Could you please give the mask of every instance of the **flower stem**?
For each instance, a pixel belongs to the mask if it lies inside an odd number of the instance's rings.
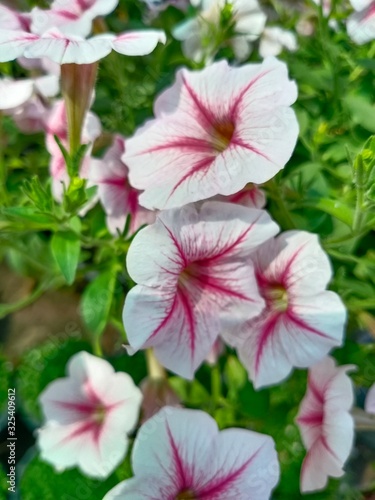
[[[0,191],[1,205],[5,205],[8,197],[6,187],[7,171],[5,162],[4,158],[5,140],[5,134],[3,134],[3,117],[0,111]]]
[[[285,230],[290,229],[295,229],[295,224],[290,214],[280,193],[279,187],[276,183],[274,179],[271,179],[266,185],[269,189],[271,196],[276,204],[278,209],[277,219],[279,219],[281,225]]]
[[[146,357],[147,367],[148,373],[151,379],[165,379],[166,377],[166,373],[164,369],[156,358],[152,348],[150,348],[146,350]]]
[[[364,168],[361,160],[357,162],[356,167],[355,184],[356,182],[356,205],[354,215],[353,224],[352,228],[354,233],[356,233],[360,231],[362,227],[364,215],[365,188],[366,186],[364,180]]]
[[[103,353],[100,341],[100,337],[98,336],[97,335],[93,341],[93,351],[95,355],[99,357],[103,357]]]
[[[221,398],[221,377],[220,368],[218,364],[217,363],[212,367],[211,374],[211,386],[212,398],[214,403],[216,407],[218,406]]]
[[[74,161],[77,155],[81,145],[81,137],[83,125],[86,114],[89,109],[97,74],[98,65],[95,63],[93,64],[84,64],[80,65],[74,64],[63,64],[61,67],[61,79],[62,93],[65,101],[68,125],[69,147],[70,158]],[[75,169],[79,169],[79,164]],[[78,175],[78,170],[75,174]]]

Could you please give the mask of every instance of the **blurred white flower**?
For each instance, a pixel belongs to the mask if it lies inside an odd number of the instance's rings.
[[[269,27],[265,28],[260,41],[260,45],[259,49],[260,55],[264,58],[270,56],[276,56],[280,54],[284,48],[292,52],[296,51],[298,47],[297,40],[295,35],[292,31],[285,30],[279,27],[275,26],[276,27]]]
[[[198,16],[179,25],[173,31],[173,36],[183,42],[183,51],[185,56],[199,62],[203,61],[209,63],[222,43],[226,41],[222,23],[227,20],[227,25],[233,30],[234,36],[230,35],[229,42],[234,52],[236,59],[240,61],[245,60],[251,52],[251,43],[259,37],[265,27],[266,16],[260,8],[257,0],[234,0],[228,4],[225,0],[201,0],[201,10]],[[197,5],[195,0],[192,4]]]

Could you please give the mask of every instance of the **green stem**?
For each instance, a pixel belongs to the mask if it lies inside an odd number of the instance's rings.
[[[53,285],[57,283],[56,279],[43,283],[38,286],[31,294],[24,298],[12,304],[0,304],[0,319],[1,319],[7,316],[25,308],[32,304],[40,297]]]
[[[100,342],[100,336],[96,336],[93,341],[93,351],[95,355],[99,357],[103,357],[103,353],[102,348]]]
[[[3,116],[0,111],[0,199],[2,205],[6,205],[8,196],[6,187],[7,171],[4,157],[5,141],[5,135],[3,132]]]
[[[295,229],[295,224],[290,214],[280,193],[279,187],[276,183],[274,179],[273,179],[267,183],[266,186],[269,190],[272,197],[276,204],[278,209],[278,213],[276,218],[279,220],[281,225],[285,230],[290,229]]]
[[[218,364],[217,363],[212,367],[211,374],[211,386],[212,398],[216,408],[218,406],[221,398],[221,377],[220,368]]]
[[[369,298],[371,299],[367,299],[359,300],[361,299],[352,300],[348,303],[348,307],[352,310],[354,311],[371,309],[375,309],[375,299]]]
[[[356,193],[357,195],[356,204],[353,222],[353,232],[356,233],[360,231],[362,227],[363,223],[364,213],[365,189],[364,174],[364,168],[361,160],[359,155],[358,159],[360,160],[356,164],[356,176],[355,180],[356,184]]]

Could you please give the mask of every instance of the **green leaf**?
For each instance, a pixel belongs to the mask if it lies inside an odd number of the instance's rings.
[[[80,499],[101,500],[109,490],[121,481],[132,476],[129,455],[122,463],[107,479],[101,480],[90,478],[85,475],[75,468],[58,473],[52,466],[35,456],[30,461],[27,465],[20,481],[20,497],[24,500],[34,500],[38,499],[49,500],[59,499],[60,500],[76,500]]]
[[[375,134],[375,106],[362,96],[356,95],[348,95],[345,99],[346,104],[348,108],[352,118],[355,123],[360,125],[367,130]]]
[[[65,330],[58,333],[58,335],[52,336],[44,343],[30,350],[23,356],[16,369],[16,386],[17,400],[23,415],[26,420],[34,424],[40,424],[42,420],[41,410],[38,399],[39,395],[49,383],[56,379],[66,375],[66,366],[70,358],[76,353],[84,350],[90,352],[91,346],[87,342],[80,340],[81,336],[81,329],[79,325],[73,321],[68,321],[65,326]]]
[[[112,269],[101,274],[93,281],[88,285],[83,294],[80,306],[82,317],[88,329],[96,336],[100,336],[106,327],[110,312],[116,280],[116,271]]]
[[[74,281],[79,260],[80,250],[80,239],[77,234],[72,231],[61,231],[54,234],[51,241],[51,247],[52,253],[67,283],[71,285]]]
[[[269,391],[265,389],[258,391],[255,390],[251,382],[247,381],[244,387],[239,391],[238,396],[238,401],[240,405],[241,411],[245,414],[250,416],[254,418],[263,418],[268,411],[270,406],[269,401],[270,400]]]
[[[239,361],[234,355],[230,355],[227,360],[224,370],[225,378],[229,391],[228,395],[232,399],[236,399],[238,392],[246,383],[247,379],[247,375],[246,371],[242,365]]]
[[[349,206],[337,200],[322,198],[321,199],[309,201],[303,204],[303,206],[320,210],[334,217],[343,222],[350,227],[352,227],[354,214],[354,210]]]
[[[50,224],[54,224],[55,220],[53,216],[46,214],[41,213],[37,210],[31,207],[10,207],[6,208],[2,208],[1,214],[9,218],[14,219],[18,219],[24,221],[29,221],[37,223],[43,225]]]

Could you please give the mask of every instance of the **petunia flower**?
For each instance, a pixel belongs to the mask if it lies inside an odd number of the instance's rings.
[[[119,0],[69,0],[69,3],[65,0],[54,0],[48,10],[36,7],[31,10],[31,30],[33,33],[42,34],[52,28],[58,28],[63,33],[77,35],[85,37],[89,35],[92,29],[92,24],[95,18],[100,16],[104,16],[110,13],[117,7]]]
[[[191,205],[183,208],[161,212],[153,225],[146,227],[135,236],[127,255],[127,269],[131,277],[138,285],[127,294],[124,310],[124,323],[132,353],[141,348],[154,347],[156,357],[165,367],[186,378],[192,378],[196,369],[207,356],[224,326],[230,328],[258,314],[265,304],[258,293],[251,261],[247,258],[249,252],[275,234],[279,229],[265,211],[250,209],[238,205],[209,201],[198,208]]]
[[[365,410],[366,412],[371,414],[375,414],[375,385],[374,383],[367,393],[365,401]]]
[[[52,464],[60,471],[76,466],[85,474],[91,477],[106,478],[124,458],[128,447],[128,435],[134,428],[138,419],[142,397],[141,392],[127,373],[116,372],[108,362],[85,352],[80,352],[72,357],[68,364],[67,377],[51,382],[40,396],[40,401],[46,421],[45,425],[39,430],[37,437],[42,459]]]
[[[137,435],[132,453],[132,463],[134,477],[119,484],[105,496],[103,500],[111,500],[127,498],[134,500],[186,500],[191,499],[224,500],[268,500],[279,478],[279,466],[273,440],[269,436],[243,429],[231,428],[219,432],[217,425],[213,418],[201,411],[166,407],[143,425]]]
[[[265,28],[260,40],[259,52],[262,58],[272,56],[276,56],[280,54],[284,48],[291,52],[297,51],[298,46],[296,37],[294,33],[276,26]]]
[[[223,331],[224,340],[238,349],[239,356],[256,388],[278,383],[290,373],[293,367],[308,367],[320,360],[334,347],[342,344],[346,314],[345,307],[337,294],[326,289],[332,275],[329,259],[321,247],[316,235],[301,231],[288,231],[274,239],[268,241],[251,256],[260,293],[266,302],[266,307],[260,315],[247,322],[237,331]]]
[[[148,209],[171,208],[210,198],[218,194],[231,195],[241,190],[250,182],[260,184],[272,178],[288,161],[293,151],[298,135],[298,125],[295,114],[290,106],[296,99],[297,93],[296,84],[288,79],[286,64],[270,57],[261,64],[251,64],[238,68],[230,67],[224,60],[201,71],[180,70],[177,74],[176,83],[160,95],[155,104],[155,119],[148,122],[131,138],[127,140],[126,152],[123,159],[129,169],[130,182],[135,188],[146,191],[140,196],[140,203]]]
[[[93,160],[91,164],[89,176],[91,183],[98,186],[98,195],[107,217],[107,225],[111,233],[116,235],[118,231],[123,232],[127,219],[130,215],[130,234],[136,232],[142,225],[154,222],[156,214],[140,206],[138,202],[139,192],[130,185],[128,179],[128,169],[121,159],[125,149],[125,143],[122,137],[116,135],[113,145],[107,152],[102,160]]]
[[[54,28],[40,35],[24,31],[0,30],[0,63],[22,57],[33,59],[46,58],[61,65],[61,87],[67,110],[69,134],[69,152],[71,157],[75,158],[79,150],[83,123],[84,118],[88,110],[95,84],[98,61],[106,56],[113,50],[126,55],[132,56],[148,54],[154,50],[159,41],[165,43],[166,39],[164,32],[154,30],[129,32],[118,35],[108,33],[99,35],[88,39],[70,34],[65,34]]]
[[[361,45],[375,39],[375,1],[371,0],[349,0],[355,11],[348,19],[347,24],[347,32],[354,42]]]
[[[353,390],[352,383],[346,372],[356,368],[352,365],[336,367],[334,359],[327,357],[309,369],[307,393],[302,401],[296,421],[299,427],[307,453],[302,466],[300,487],[302,493],[324,489],[327,484],[328,477],[340,477],[344,474],[343,467],[350,453],[352,447],[354,434],[354,424],[353,419],[349,412],[353,404]]]
[[[176,27],[172,33],[175,38],[183,42],[183,51],[186,57],[198,62],[210,63],[223,42],[223,29],[222,22],[224,8],[228,13],[228,25],[233,33],[230,37],[229,42],[233,49],[236,59],[240,61],[246,60],[250,53],[252,44],[261,34],[265,26],[266,16],[261,9],[257,0],[233,0],[229,3],[224,0],[202,0],[200,4],[201,10],[195,18],[189,19]]]

